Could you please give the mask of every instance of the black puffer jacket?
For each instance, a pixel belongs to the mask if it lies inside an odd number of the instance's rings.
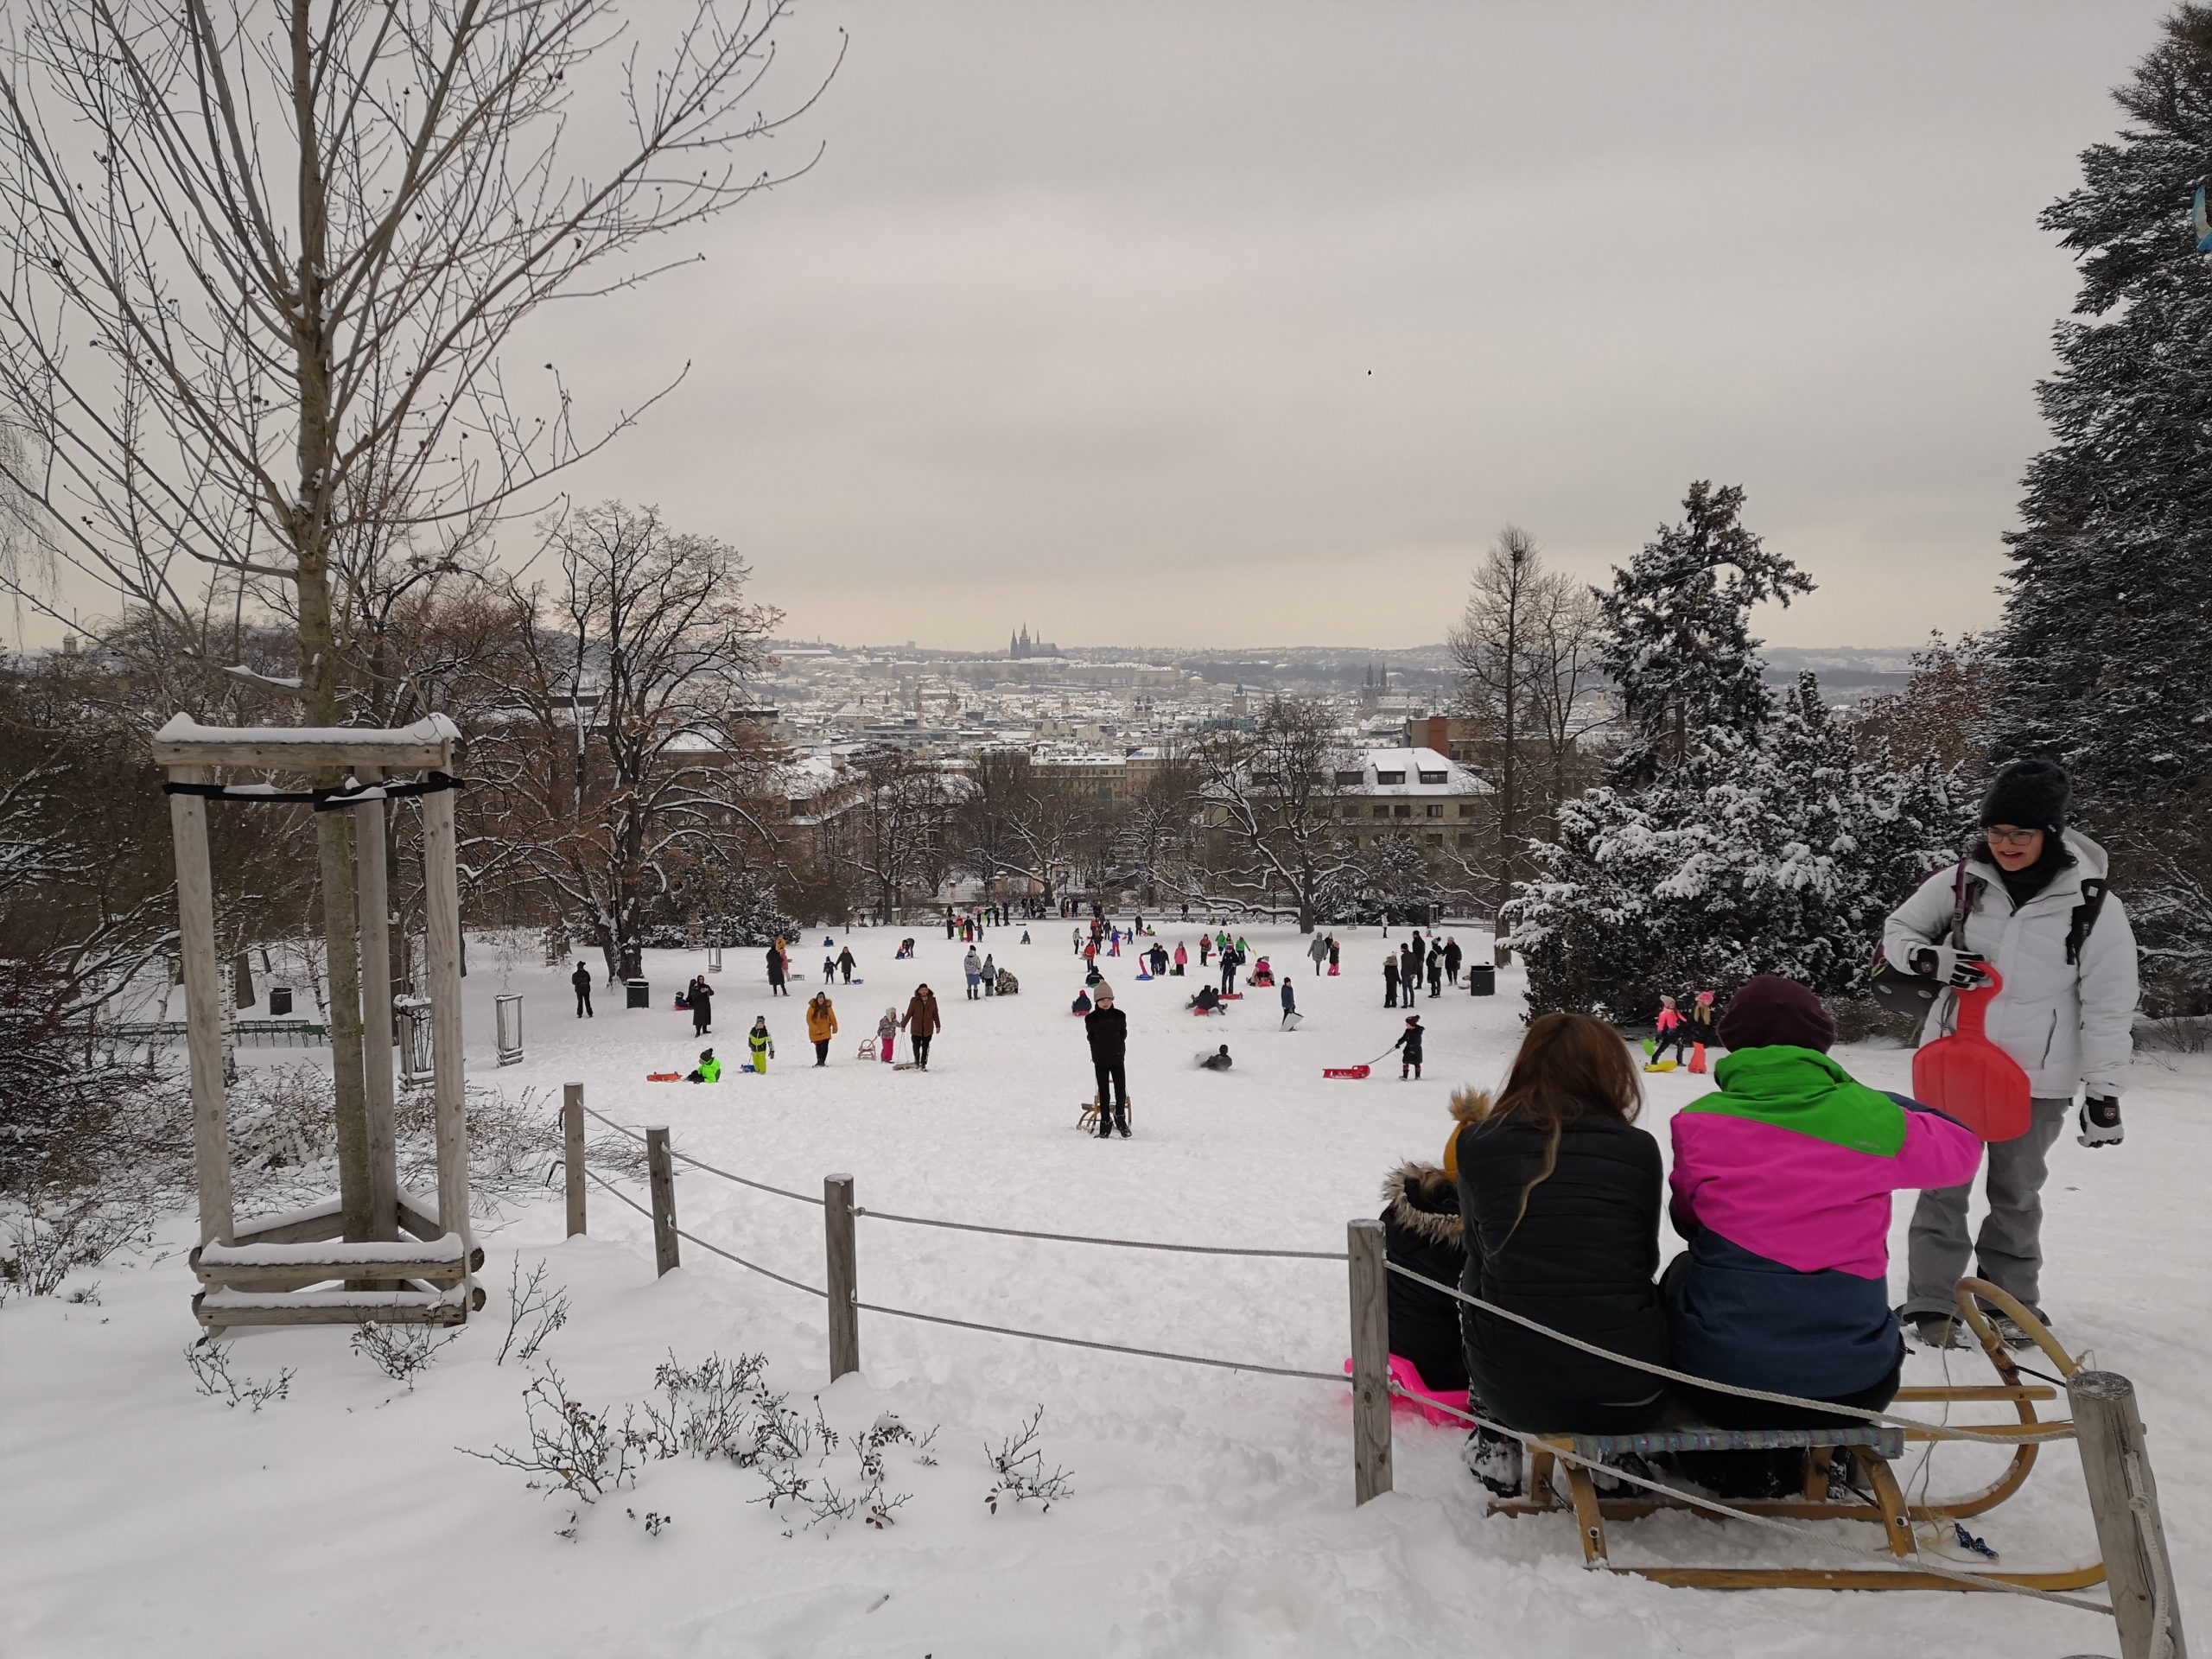
[[[1530,1192],[1523,1214],[1521,1193],[1545,1166],[1546,1135],[1510,1117],[1466,1123],[1456,1141],[1459,1189],[1468,1250],[1463,1289],[1574,1337],[1650,1362],[1666,1363],[1669,1342],[1663,1306],[1656,1286],[1662,1178],[1661,1151],[1649,1132],[1595,1111],[1565,1126],[1554,1172]],[[1500,1410],[1553,1420],[1516,1424],[1532,1429],[1573,1429],[1574,1406],[1644,1402],[1662,1389],[1662,1379],[1597,1357],[1463,1304],[1463,1332],[1474,1391]],[[1454,1112],[1465,1117],[1481,1111],[1479,1103],[1455,1102]]]
[[[1389,1262],[1443,1285],[1458,1285],[1466,1265],[1458,1189],[1440,1166],[1408,1161],[1386,1176],[1382,1186],[1386,1255]],[[1441,1292],[1425,1288],[1398,1273],[1386,1275],[1390,1351],[1414,1363],[1429,1388],[1444,1390],[1465,1389],[1467,1378],[1456,1301]]]

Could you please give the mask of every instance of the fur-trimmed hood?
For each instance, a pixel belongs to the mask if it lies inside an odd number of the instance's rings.
[[[1382,1185],[1382,1195],[1393,1223],[1428,1243],[1462,1248],[1464,1234],[1457,1186],[1437,1165],[1409,1160],[1387,1174]]]

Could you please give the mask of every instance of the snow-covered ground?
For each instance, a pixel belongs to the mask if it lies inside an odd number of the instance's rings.
[[[1860,1654],[1870,1649],[2021,1656],[2117,1651],[2108,1622],[2007,1597],[1687,1592],[1586,1573],[1567,1521],[1486,1519],[1451,1431],[1398,1419],[1395,1494],[1354,1510],[1348,1399],[1335,1384],[1205,1370],[863,1314],[863,1372],[828,1389],[822,1304],[687,1246],[683,1268],[656,1281],[645,1219],[593,1189],[590,1236],[565,1242],[557,1192],[485,1230],[490,1305],[409,1394],[326,1327],[238,1332],[232,1369],[262,1379],[293,1367],[289,1395],[255,1414],[199,1395],[181,1355],[194,1336],[181,1219],[164,1235],[172,1254],[99,1268],[98,1306],[48,1299],[0,1306],[0,1650],[10,1655],[833,1655]],[[556,1100],[563,1080],[623,1123],[667,1122],[679,1148],[727,1168],[812,1192],[828,1172],[851,1173],[864,1207],[1020,1226],[1191,1242],[1336,1249],[1398,1160],[1441,1154],[1452,1086],[1499,1077],[1519,1028],[1516,977],[1496,998],[1426,1000],[1427,1080],[1323,1081],[1321,1068],[1374,1059],[1401,1027],[1382,1003],[1376,931],[1347,933],[1344,976],[1317,979],[1287,931],[1247,931],[1296,981],[1304,1027],[1283,1034],[1269,990],[1203,1024],[1180,1010],[1192,980],[1138,983],[1131,959],[1103,963],[1130,1018],[1135,1138],[1101,1144],[1072,1128],[1090,1088],[1066,923],[993,931],[985,943],[1023,982],[1018,999],[963,1001],[957,945],[925,932],[918,963],[892,963],[893,931],[851,933],[866,983],[833,991],[842,1027],[826,1071],[811,1070],[798,995],[770,1001],[758,952],[733,952],[718,982],[715,1042],[734,1073],[716,1089],[646,1084],[646,1072],[688,1068],[697,1047],[670,996],[704,957],[652,952],[657,1008],[630,1012],[603,989],[595,1020],[573,1020],[564,972],[475,949],[467,1024],[471,1075]],[[2187,1609],[2202,1613],[2212,1505],[2204,1182],[2212,1152],[2211,1061],[2155,1054],[2139,1058],[2125,1147],[2092,1154],[2064,1141],[2051,1181],[2046,1298],[2063,1338],[2137,1380]],[[773,1381],[850,1429],[887,1410],[938,1433],[933,1468],[891,1457],[891,1490],[912,1493],[893,1528],[786,1532],[754,1474],[685,1458],[650,1465],[636,1489],[585,1510],[573,1541],[556,1535],[575,1505],[456,1449],[520,1441],[524,1367],[497,1364],[511,1262],[547,1260],[574,1313],[542,1355],[594,1406],[645,1397],[658,1360],[763,1351]],[[861,1298],[976,1321],[1331,1371],[1346,1352],[1344,1270],[1332,1262],[1225,1260],[999,1239],[861,1221]],[[823,1281],[820,1212],[678,1166],[683,1226],[809,1284]],[[2063,1448],[1981,1529],[2011,1564],[2056,1564],[2094,1548],[2077,1467]],[[1616,1559],[1788,1561],[1789,1542],[1675,1516],[1615,1528]],[[991,1514],[984,1452],[1042,1403],[1046,1459],[1072,1471],[1072,1498]],[[858,1042],[926,976],[947,1016],[927,1074],[855,1060]],[[526,994],[527,1062],[494,1072],[489,1001],[501,988]],[[780,1053],[765,1080],[736,1073],[745,1027],[766,1011]],[[1910,1056],[1871,1047],[1841,1054],[1869,1082],[1902,1087]],[[1947,1446],[1926,1473],[1937,1490],[1968,1485],[1986,1453]],[[1681,1073],[1648,1077],[1651,1128],[1705,1085]],[[1226,1077],[1196,1071],[1195,1054],[1226,1039],[1236,1061]],[[1941,1361],[1916,1353],[1907,1380],[1939,1380]],[[625,1510],[673,1516],[652,1538]],[[792,953],[818,969],[820,931]]]

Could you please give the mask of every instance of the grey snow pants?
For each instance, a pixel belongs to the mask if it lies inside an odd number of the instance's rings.
[[[1978,1275],[1998,1286],[2040,1316],[2042,1188],[2047,1178],[2049,1153],[2063,1129],[2074,1101],[2071,1097],[2033,1099],[2031,1127],[2015,1140],[1989,1144],[1985,1149],[1985,1182],[1989,1208],[1971,1248]],[[1905,1319],[1955,1311],[1954,1289],[1969,1262],[1968,1214],[1974,1184],[1971,1180],[1957,1186],[1922,1192],[1910,1224],[1908,1245],[1909,1280],[1907,1298],[1900,1312]]]

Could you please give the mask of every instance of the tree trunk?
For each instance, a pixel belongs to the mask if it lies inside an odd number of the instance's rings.
[[[251,1008],[257,1001],[248,950],[242,949],[234,954],[232,967],[232,1005],[237,1008]]]

